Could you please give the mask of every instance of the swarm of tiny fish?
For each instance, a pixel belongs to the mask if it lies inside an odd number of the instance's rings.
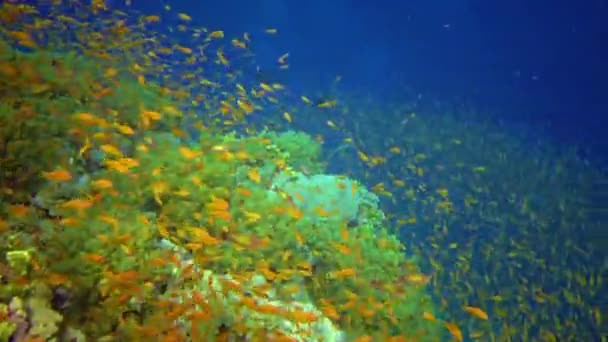
[[[144,340],[149,341],[251,340],[286,341],[308,340],[417,341],[599,340],[602,333],[601,291],[606,270],[600,243],[589,243],[602,230],[592,202],[605,177],[590,163],[564,147],[506,129],[464,108],[420,101],[420,95],[405,103],[388,104],[339,92],[340,75],[327,93],[296,94],[276,79],[258,79],[253,50],[257,36],[280,34],[275,27],[228,38],[222,30],[197,26],[195,18],[167,7],[162,15],[143,15],[129,8],[115,9],[100,0],[88,2],[51,0],[28,5],[4,1],[0,8],[0,267],[0,338],[20,341]],[[319,196],[331,198],[331,192],[365,193],[364,183],[381,199],[381,207],[360,203],[358,219],[345,219],[332,207],[301,208],[308,195],[277,186],[277,179],[313,179],[335,172],[335,186],[318,187]],[[289,52],[276,58],[276,71],[289,72]]]
[[[575,147],[562,145],[543,136],[542,132],[509,128],[467,108],[456,108],[452,105],[439,103],[427,104],[413,96],[411,103],[381,104],[370,100],[352,99],[337,113],[329,129],[340,132],[344,140],[327,155],[338,165],[348,163],[349,167],[341,170],[366,181],[381,198],[406,247],[416,250],[424,270],[432,276],[430,286],[439,305],[439,313],[425,318],[434,321],[441,320],[454,323],[448,328],[454,338],[487,341],[523,340],[557,341],[568,340],[599,340],[605,333],[602,329],[602,289],[605,285],[606,259],[600,214],[606,210],[601,205],[606,175],[591,161],[580,157]],[[380,122],[368,112],[380,111],[389,121]],[[374,127],[384,133],[380,136],[366,127]]]
[[[318,142],[304,134],[259,132],[247,117],[277,108],[284,85],[273,83],[247,84],[231,54],[247,60],[249,35],[233,39],[230,49],[213,44],[223,37],[223,32],[185,26],[191,19],[187,14],[177,14],[177,30],[190,33],[198,51],[149,30],[162,18],[109,10],[102,0],[90,3],[52,1],[35,6],[4,3],[0,11],[3,24],[0,57],[2,109],[0,113],[1,189],[0,230],[2,245],[0,299],[2,303],[2,333],[13,341],[132,340],[184,341],[245,339],[266,340],[410,339],[434,340],[445,331],[424,319],[420,312],[432,312],[434,305],[424,287],[429,279],[404,252],[400,241],[381,224],[330,219],[334,213],[319,207],[314,220],[304,215],[291,195],[272,186],[273,178],[283,173],[323,171]],[[213,50],[217,59],[208,72],[201,69]],[[278,58],[279,69],[287,70],[286,55]],[[336,177],[335,189],[342,190],[345,185]]]

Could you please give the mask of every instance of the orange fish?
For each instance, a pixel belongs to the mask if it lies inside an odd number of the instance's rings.
[[[89,199],[85,199],[77,198],[62,203],[60,206],[61,208],[82,210],[90,208],[93,204],[93,201]]]
[[[261,176],[260,172],[256,169],[250,169],[248,172],[248,178],[254,182],[256,183],[260,183],[261,181]]]
[[[179,147],[179,151],[182,156],[186,159],[193,159],[199,157],[203,153],[199,151],[195,151],[186,147],[182,146],[183,147]]]
[[[428,276],[421,274],[411,274],[406,276],[405,275],[405,280],[410,283],[417,285],[422,285],[426,284],[430,280],[430,276]]]
[[[324,315],[334,321],[338,321],[340,319],[340,315],[334,306],[324,299],[320,308]],[[300,290],[299,287],[298,290]]]
[[[200,243],[204,245],[216,245],[220,243],[221,241],[210,235],[205,229],[194,227],[190,227],[186,229],[191,232],[193,234],[195,243]]]
[[[212,200],[211,203],[207,204],[207,206],[210,210],[215,211],[224,211],[229,209],[229,204],[226,200],[212,196]]]
[[[137,281],[139,277],[139,273],[137,271],[131,270],[132,271],[127,271],[115,273],[108,271],[104,272],[107,279],[119,284],[131,284]]]
[[[118,131],[122,134],[127,135],[134,135],[135,133],[135,132],[131,127],[127,125],[121,124],[116,123],[115,126]]]
[[[77,226],[80,224],[80,220],[77,219],[72,217],[66,217],[59,220],[59,224],[64,226],[73,227]]]
[[[333,245],[336,250],[342,254],[347,255],[351,254],[350,253],[350,248],[344,244],[338,244],[334,243]]]
[[[84,124],[89,126],[93,126],[95,125],[104,127],[108,125],[106,121],[103,119],[90,113],[86,112],[81,112],[83,113],[78,113],[73,115],[73,118]]]
[[[328,277],[332,279],[336,279],[348,277],[357,275],[356,274],[356,272],[354,268],[347,268],[336,271],[330,272],[328,273]]]
[[[453,337],[458,341],[462,342],[463,340],[463,335],[461,331],[455,324],[447,322],[444,323],[445,326]]]
[[[122,157],[122,153],[120,150],[120,149],[113,145],[109,144],[104,144],[100,146],[100,150],[101,150],[107,154],[119,157]]]
[[[105,179],[99,179],[91,182],[91,186],[96,189],[108,189],[113,187],[113,184],[111,180]]]
[[[99,99],[106,97],[112,94],[114,90],[110,87],[106,87],[97,92],[91,95],[96,98]]]
[[[161,267],[165,266],[168,262],[168,260],[164,258],[158,257],[157,257],[149,260],[148,264],[154,267]]]
[[[72,179],[72,176],[70,172],[66,170],[54,170],[56,171],[44,172],[43,173],[43,177],[48,180],[58,182],[63,182],[68,181]]]
[[[289,319],[298,323],[309,323],[317,320],[318,316],[314,313],[300,310],[295,310],[288,313],[288,317]]]
[[[432,314],[427,312],[423,312],[423,318],[426,320],[431,321],[435,321],[436,319],[436,317]]]
[[[95,253],[85,254],[85,259],[94,263],[101,263],[105,262],[106,258],[106,257]]]
[[[57,273],[51,273],[46,275],[46,283],[53,286],[64,285],[68,282],[69,282],[69,278],[66,275]]]
[[[252,113],[255,109],[253,105],[247,101],[242,99],[238,99],[240,100],[237,100],[237,105],[244,111],[248,114]]]
[[[131,158],[118,158],[120,159],[112,160],[107,160],[106,159],[105,164],[108,169],[116,171],[120,173],[127,173],[130,169],[134,167],[139,166],[139,161],[136,160]]]
[[[23,31],[11,31],[13,32],[9,32],[9,35],[21,45],[25,47],[32,48],[36,48],[37,44],[31,36],[30,33]]]
[[[480,319],[484,320],[488,320],[488,314],[483,310],[477,307],[468,306],[464,306],[463,309],[472,315]]]
[[[303,216],[303,212],[294,206],[289,206],[287,209],[287,214],[291,217],[297,220],[301,219]]]
[[[160,22],[160,17],[156,15],[150,15],[143,17],[143,20],[147,23],[155,23]]]
[[[236,189],[237,193],[238,193],[243,196],[248,197],[252,195],[252,191],[248,189],[239,187]]]
[[[331,213],[320,206],[318,208],[317,206],[314,210],[319,216],[326,217],[330,216]]]

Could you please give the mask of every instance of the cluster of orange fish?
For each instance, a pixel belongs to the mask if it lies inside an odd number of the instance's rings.
[[[34,6],[5,2],[0,9],[1,37],[12,44],[0,44],[3,101],[14,108],[14,116],[0,117],[2,168],[8,171],[0,181],[3,204],[0,209],[1,250],[40,250],[31,261],[29,275],[16,274],[1,261],[0,276],[19,287],[42,282],[53,288],[66,285],[83,302],[64,313],[66,325],[84,321],[86,334],[107,339],[182,341],[188,339],[181,325],[189,321],[191,341],[215,337],[221,340],[248,333],[260,340],[292,341],[295,337],[260,326],[254,333],[245,324],[221,322],[223,302],[217,297],[195,291],[183,295],[203,269],[232,274],[232,280],[222,279],[222,291],[239,294],[239,307],[258,313],[281,317],[301,327],[319,320],[321,314],[345,331],[354,331],[353,341],[443,340],[445,331],[454,339],[491,341],[530,339],[550,341],[594,334],[579,329],[588,322],[597,327],[602,321],[600,309],[587,303],[602,287],[601,273],[588,262],[591,254],[573,240],[556,241],[556,228],[566,235],[586,217],[577,210],[580,193],[558,185],[542,187],[543,180],[572,174],[584,175],[567,162],[545,162],[518,155],[525,148],[496,139],[449,118],[421,118],[408,108],[382,109],[388,127],[372,122],[368,112],[381,110],[348,101],[302,96],[289,103],[285,85],[273,81],[247,83],[244,69],[254,64],[251,50],[256,40],[248,32],[233,38],[224,47],[225,32],[195,26],[190,16],[167,9],[167,16],[179,22],[168,29],[188,33],[191,41],[176,41],[153,30],[165,17],[112,10],[104,1],[93,1],[87,7],[77,0],[52,1],[49,17],[41,15]],[[344,165],[359,163],[360,169],[347,170],[363,177],[390,208],[388,218],[402,228],[408,251],[417,254],[432,276],[424,275],[403,259],[379,273],[368,263],[370,249],[403,252],[394,239],[340,226],[322,247],[315,240],[320,233],[293,202],[305,200],[279,194],[280,201],[264,203],[271,181],[260,165],[266,161],[279,173],[289,163],[269,152],[272,141],[257,137],[231,142],[220,135],[227,130],[240,130],[253,137],[260,131],[247,118],[263,112],[279,113],[261,125],[263,129],[291,127],[301,114],[318,110],[337,114],[318,120],[318,129],[345,136],[335,156],[354,154]],[[321,313],[289,309],[251,297],[268,298],[275,290],[285,301],[293,299],[305,286]],[[425,284],[433,288],[438,310],[418,292]],[[188,252],[177,252],[158,248],[158,239],[170,240]],[[419,301],[416,312],[400,311],[399,302]],[[277,69],[288,70],[289,52],[277,57]],[[257,273],[269,281],[260,286],[245,287]],[[320,218],[332,217],[335,213],[320,206],[313,209]],[[73,50],[96,61],[92,64],[69,55]],[[172,143],[195,136],[201,144]],[[570,260],[580,260],[584,270],[574,270]],[[540,178],[521,179],[521,169]],[[545,198],[545,214],[534,198]],[[182,260],[191,254],[196,266]],[[523,323],[517,319],[523,312],[529,319]],[[262,34],[278,34],[271,27]],[[15,53],[14,45],[28,53]],[[513,285],[513,278],[526,286]],[[30,197],[41,189],[38,199]]]
[[[265,159],[281,170],[286,163],[265,151],[268,142],[257,139],[261,155],[225,144],[221,135],[212,136],[199,147],[172,144],[161,136],[164,131],[175,137],[188,138],[186,121],[203,134],[214,134],[216,128],[240,124],[245,118],[268,105],[276,104],[283,84],[262,82],[247,90],[229,70],[227,82],[211,81],[200,70],[192,76],[196,84],[186,89],[172,76],[162,79],[153,74],[173,68],[159,57],[177,51],[189,57],[176,63],[191,65],[206,60],[205,47],[224,36],[223,32],[196,28],[191,31],[194,40],[207,33],[198,49],[176,44],[166,45],[165,38],[145,35],[144,26],[162,21],[158,16],[142,16],[132,25],[127,14],[118,10],[111,13],[104,1],[95,1],[87,8],[74,1],[56,2],[51,9],[52,19],[43,18],[33,6],[4,3],[0,13],[7,26],[2,30],[15,46],[34,50],[22,53],[17,62],[3,59],[1,73],[13,76],[9,90],[34,84],[26,103],[12,97],[20,111],[46,107],[53,114],[36,114],[36,122],[20,116],[27,124],[43,126],[54,119],[63,125],[57,133],[64,141],[53,146],[54,155],[20,160],[27,166],[40,162],[39,178],[45,183],[32,182],[20,188],[3,181],[2,187],[10,202],[4,208],[0,226],[11,242],[2,249],[36,251],[27,275],[3,274],[9,283],[27,286],[42,282],[53,289],[61,286],[83,300],[63,312],[66,326],[86,322],[77,328],[101,340],[119,339],[177,341],[186,339],[186,332],[179,328],[182,319],[190,320],[192,336],[227,338],[235,333],[256,333],[278,341],[295,339],[265,327],[252,328],[237,322],[228,327],[218,322],[223,304],[212,293],[183,295],[182,290],[200,277],[200,267],[231,274],[236,281],[222,281],[223,289],[241,293],[240,306],[263,314],[281,316],[299,326],[319,320],[319,313],[291,309],[250,299],[247,290],[265,298],[276,288],[286,299],[308,286],[315,292],[323,313],[345,330],[361,330],[390,318],[376,334],[389,334],[389,325],[399,326],[396,304],[389,302],[392,293],[407,301],[405,287],[424,285],[429,279],[416,272],[394,267],[394,284],[375,280],[368,290],[370,298],[356,295],[354,286],[369,286],[363,269],[355,269],[355,263],[365,263],[361,245],[364,238],[342,227],[339,240],[313,252],[320,263],[309,261],[307,236],[317,228],[307,224],[308,232],[297,227],[306,220],[298,207],[281,197],[266,210],[253,208],[268,189],[267,178],[255,164]],[[184,255],[156,247],[162,238],[174,241],[194,256],[197,267],[182,260]],[[95,63],[44,54],[47,50],[66,53],[74,49],[100,62]],[[248,288],[242,286],[256,274],[263,274],[271,286]],[[233,187],[238,166],[245,165],[249,186]],[[252,39],[246,34],[231,41],[233,48],[248,49]],[[221,47],[216,49],[217,64],[229,66],[228,51]],[[178,30],[188,31],[189,15],[179,14]],[[62,41],[71,26],[77,34],[76,42]],[[314,104],[319,109],[335,108],[335,99]],[[79,13],[71,18],[59,11],[65,5]],[[287,54],[278,57],[279,69],[288,69]],[[201,106],[212,119],[203,122],[197,114]],[[144,100],[147,92],[162,94],[156,101]],[[398,244],[380,238],[380,246],[398,248]],[[321,217],[334,215],[321,207],[315,209]],[[266,232],[255,228],[260,221],[271,226]],[[32,145],[43,150],[45,141],[31,140]],[[196,89],[200,95],[190,100],[187,94]],[[38,203],[24,194],[35,191]],[[90,21],[101,21],[101,27],[92,28]],[[421,334],[425,331],[418,329],[402,336]],[[286,111],[283,117],[290,123],[294,118]],[[276,29],[267,29],[266,34],[276,34]],[[31,63],[29,58],[38,58],[39,64]],[[15,194],[25,195],[13,203]],[[171,276],[177,268],[180,279]],[[313,104],[307,97],[302,98],[305,104]],[[108,32],[107,38],[95,31]],[[289,251],[292,241],[297,248]],[[236,89],[234,96],[227,90]]]

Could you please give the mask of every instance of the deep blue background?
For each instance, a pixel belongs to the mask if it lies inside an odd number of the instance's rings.
[[[250,31],[255,43],[254,49],[262,66],[275,64],[277,56],[290,51],[291,68],[288,77],[291,85],[305,89],[325,89],[337,74],[342,75],[344,88],[373,92],[377,97],[400,98],[405,88],[428,97],[443,100],[460,98],[472,101],[479,107],[496,113],[504,120],[549,126],[549,131],[562,142],[575,143],[594,148],[596,154],[605,158],[608,154],[608,139],[603,138],[608,126],[608,2],[604,0],[569,1],[529,0],[492,1],[482,0],[406,0],[394,1],[300,0],[256,0],[188,1],[169,1],[173,12],[185,11],[193,16],[195,25],[224,30],[229,38]],[[133,0],[134,6],[147,12],[166,14],[160,1]],[[276,27],[280,33],[274,37],[262,34],[265,27]]]

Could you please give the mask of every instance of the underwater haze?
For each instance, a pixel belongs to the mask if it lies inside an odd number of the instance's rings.
[[[252,0],[248,1],[122,0],[13,0],[0,3],[0,306],[0,341],[163,341],[606,341],[608,246],[608,86],[608,3],[604,1],[442,1]]]

